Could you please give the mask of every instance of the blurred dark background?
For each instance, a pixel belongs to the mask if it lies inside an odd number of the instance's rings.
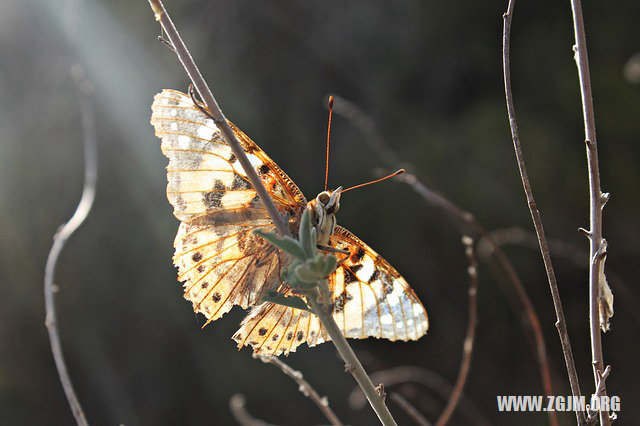
[[[273,367],[252,359],[249,349],[238,352],[230,338],[245,313],[238,308],[204,329],[183,297],[171,260],[173,239],[178,224],[164,195],[166,163],[149,123],[152,95],[164,88],[188,89],[188,81],[174,54],[156,40],[160,32],[146,1],[77,1],[0,0],[0,424],[7,425],[73,424],[55,369],[44,324],[43,277],[45,260],[57,227],[71,215],[82,190],[83,156],[78,90],[69,70],[79,64],[94,85],[99,159],[97,198],[90,216],[62,254],[57,272],[59,324],[72,378],[90,421],[97,425],[235,424],[227,404],[233,393],[246,394],[249,412],[274,424],[296,425],[328,422],[290,379]],[[501,30],[506,1],[286,1],[169,1],[165,3],[227,116],[243,129],[296,181],[310,199],[322,188],[326,119],[325,96],[332,92],[353,102],[374,121],[382,137],[424,182],[472,212],[487,229],[532,228],[515,163],[504,105],[501,69]],[[576,229],[588,225],[588,186],[569,1],[520,2],[513,21],[512,66],[515,101],[533,187],[549,238],[561,243],[552,249],[583,393],[593,392],[588,331],[586,240]],[[611,332],[603,337],[605,360],[614,369],[608,381],[609,394],[621,396],[620,424],[633,424],[640,414],[638,399],[640,308],[638,302],[640,141],[639,2],[585,1],[584,6],[598,132],[602,185],[612,195],[604,214],[604,234],[609,243],[608,272],[616,300]],[[431,329],[419,342],[353,341],[354,348],[370,372],[409,364],[430,370],[453,384],[457,374],[467,319],[467,262],[455,223],[401,182],[389,182],[344,196],[339,221],[386,257],[410,282],[430,313]],[[479,323],[475,353],[465,395],[491,424],[548,424],[545,413],[498,414],[495,395],[542,395],[536,360],[517,305],[500,290],[490,265],[480,266]],[[371,409],[351,410],[347,398],[354,385],[330,343],[311,349],[302,347],[286,361],[303,372],[345,422],[355,425],[376,424]],[[540,253],[522,245],[505,246],[541,318],[550,357],[556,395],[570,394]],[[391,157],[379,158],[353,123],[338,115],[334,121],[330,185],[351,185],[371,178]],[[403,394],[434,422],[446,401],[421,384],[390,387]],[[396,405],[389,403],[400,424],[412,424]],[[450,424],[471,424],[460,409]],[[562,425],[576,421],[572,413],[559,413]]]

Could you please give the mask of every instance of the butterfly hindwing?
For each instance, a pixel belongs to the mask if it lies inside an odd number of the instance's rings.
[[[330,240],[330,245],[335,248],[349,250],[350,254],[329,278],[329,286],[332,292],[333,315],[338,326],[346,337],[355,338],[377,337],[392,340],[416,340],[425,334],[428,328],[428,318],[425,309],[411,288],[401,275],[386,261],[368,246],[346,229],[337,226]]]
[[[185,298],[192,302],[195,311],[203,313],[209,322],[229,311],[234,304],[247,308],[258,303],[265,291],[278,286],[280,269],[284,260],[283,255],[260,238],[252,234],[253,230],[273,231],[274,226],[231,149],[212,120],[197,107],[189,96],[175,90],[164,90],[153,99],[151,124],[155,127],[156,134],[162,141],[162,151],[169,159],[167,170],[167,196],[174,208],[174,214],[182,222],[174,242],[175,250],[174,263],[178,268],[179,280],[184,282]],[[298,188],[261,149],[239,130],[231,125],[243,149],[273,198],[276,205],[285,217],[293,217],[307,203]]]
[[[359,239],[342,227],[337,226],[329,241],[332,247],[350,251],[350,255],[329,277],[329,286],[332,302],[332,314],[343,335],[350,338],[361,338],[374,337],[392,340],[416,340],[425,334],[428,328],[428,318],[424,307],[408,284],[393,267]],[[239,347],[250,345],[258,355],[271,356],[292,352],[304,341],[311,347],[330,339],[315,316],[299,309],[268,303],[264,303],[252,309],[234,337]]]
[[[277,356],[283,353],[287,355],[291,352],[295,352],[297,347],[305,342],[311,347],[330,339],[317,317],[307,311],[277,304],[266,302],[253,308],[243,321],[239,330],[234,334],[233,338],[238,344],[238,349],[245,345],[251,346],[256,354],[263,356]]]

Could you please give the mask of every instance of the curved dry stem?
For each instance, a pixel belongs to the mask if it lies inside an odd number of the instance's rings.
[[[294,369],[277,357],[263,357],[254,355],[254,357],[259,358],[262,362],[274,365],[280,369],[283,373],[291,378],[299,385],[299,389],[301,393],[311,399],[330,422],[333,426],[343,426],[343,424],[331,408],[329,404],[326,396],[322,397],[317,392],[304,378],[301,372]]]
[[[161,0],[148,0],[157,21],[159,21],[175,52],[192,82],[208,109],[216,125],[221,131],[244,170],[275,225],[280,237],[291,236],[291,232],[283,219],[240,145],[216,101],[210,89],[206,83],[168,14]],[[375,388],[332,317],[326,309],[317,302],[314,297],[310,297],[310,305],[329,335],[352,374],[365,393],[372,407],[384,425],[392,425],[396,424],[384,401],[376,392]]]
[[[45,321],[52,351],[59,377],[70,407],[78,425],[86,426],[88,422],[73,386],[65,361],[57,323],[57,313],[55,303],[55,294],[58,290],[54,283],[57,261],[66,242],[84,221],[90,212],[95,196],[97,173],[97,144],[95,132],[93,107],[92,103],[88,98],[87,85],[82,86],[80,81],[76,81],[79,89],[79,98],[84,145],[84,185],[80,201],[72,217],[60,227],[54,236],[53,243],[46,262],[44,282],[44,291],[46,315]]]
[[[574,397],[580,397],[580,390],[578,378],[561,301],[554,271],[542,223],[541,216],[536,204],[530,184],[521,147],[516,117],[511,84],[510,61],[510,41],[511,23],[514,5],[514,0],[510,0],[506,12],[503,16],[503,72],[507,109],[516,159],[529,209],[536,232],[547,276],[552,297],[557,321],[556,325],[560,339],[572,393]],[[584,424],[585,420],[583,413],[576,411],[577,424]]]
[[[548,356],[541,324],[538,316],[517,272],[507,256],[488,231],[477,221],[472,213],[461,208],[450,200],[429,188],[412,173],[406,173],[396,178],[408,185],[428,202],[440,208],[451,217],[457,219],[456,223],[462,235],[470,231],[487,242],[491,246],[498,262],[507,276],[510,288],[501,286],[502,291],[507,294],[511,291],[515,292],[517,298],[521,306],[516,311],[520,314],[520,309],[524,310],[526,317],[518,315],[524,328],[530,328],[533,336],[533,344],[534,354],[538,362],[538,366],[545,395],[554,395]],[[344,116],[365,135],[365,139],[380,161],[390,168],[396,167],[400,164],[409,170],[416,170],[415,166],[409,163],[401,162],[398,156],[391,149],[377,130],[374,121],[366,115],[352,102],[334,95],[335,104],[334,108],[336,112]],[[552,425],[557,425],[557,416],[555,412],[548,411],[548,415]],[[498,284],[502,284],[499,277],[494,274],[494,278]]]
[[[477,320],[478,266],[474,250],[474,240],[467,236],[463,236],[462,241],[465,246],[465,253],[469,262],[468,271],[470,282],[469,293],[469,306],[468,323],[466,335],[463,346],[463,354],[460,365],[458,376],[453,390],[441,415],[437,421],[436,426],[445,426],[453,414],[464,389],[470,368],[476,334]]]

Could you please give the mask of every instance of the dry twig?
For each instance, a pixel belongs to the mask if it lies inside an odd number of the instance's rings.
[[[211,115],[216,125],[224,135],[226,141],[239,161],[276,227],[278,234],[282,237],[292,235],[290,231],[255,171],[250,163],[218,105],[210,89],[206,83],[168,14],[161,0],[148,0],[156,18],[160,24],[180,61]],[[310,296],[308,302],[329,335],[345,363],[351,367],[349,371],[362,389],[381,422],[385,425],[397,425],[382,398],[377,394],[375,387],[335,322],[331,314],[321,306],[316,297]]]
[[[469,295],[469,315],[466,335],[463,346],[463,352],[458,375],[454,388],[441,415],[437,421],[435,426],[443,426],[447,424],[456,407],[464,388],[470,367],[475,339],[477,322],[478,267],[474,249],[474,240],[467,236],[463,236],[462,241],[465,246],[465,254],[467,255],[469,263],[468,272],[470,280]]]
[[[604,276],[604,257],[606,253],[606,244],[602,232],[602,211],[610,195],[601,191],[594,112],[583,16],[580,0],[571,0],[575,39],[575,58],[578,71],[584,123],[590,194],[590,228],[588,235],[590,242],[589,284],[590,326],[591,348],[594,380],[597,394],[606,395],[606,390],[600,326],[600,318],[599,309],[601,288],[604,284],[601,280]],[[600,425],[610,425],[611,421],[608,412],[602,411],[600,415]]]
[[[343,426],[343,424],[334,412],[329,405],[327,397],[321,397],[315,389],[305,380],[301,372],[293,369],[287,364],[276,357],[262,357],[254,355],[254,357],[259,358],[262,362],[274,365],[280,369],[283,373],[291,378],[299,385],[299,389],[302,394],[311,399],[327,418],[333,426]]]
[[[59,334],[55,301],[55,294],[58,290],[54,283],[57,261],[66,242],[84,221],[90,212],[95,196],[97,173],[97,145],[94,124],[93,104],[88,98],[88,91],[86,81],[81,81],[79,76],[74,75],[79,91],[79,97],[84,145],[84,161],[85,165],[83,190],[80,201],[72,217],[60,227],[54,236],[53,243],[46,262],[44,282],[44,291],[46,315],[45,321],[56,366],[67,400],[78,425],[84,426],[88,424],[83,410],[75,391],[66,365]]]
[[[514,5],[514,0],[510,0],[506,12],[503,16],[503,72],[507,109],[516,159],[528,205],[538,239],[552,297],[557,320],[556,325],[560,339],[567,369],[573,397],[580,397],[580,390],[578,378],[561,301],[555,275],[542,223],[541,216],[536,204],[530,184],[521,147],[512,93],[510,67],[510,39],[511,23]],[[575,411],[578,424],[584,424],[585,420],[582,412]]]

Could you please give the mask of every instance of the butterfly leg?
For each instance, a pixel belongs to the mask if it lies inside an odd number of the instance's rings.
[[[334,253],[349,254],[351,253],[349,251],[345,249],[341,249],[323,245],[318,244],[316,247],[321,250]]]
[[[345,249],[341,249],[323,245],[317,245],[317,248],[324,251],[335,253],[345,254],[346,256],[338,260],[337,266],[339,266],[350,257],[351,252]]]

